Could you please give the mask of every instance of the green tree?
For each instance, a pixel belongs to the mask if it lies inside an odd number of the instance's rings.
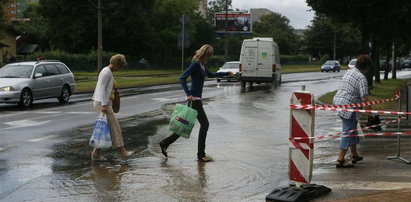
[[[208,43],[212,42],[213,33],[209,24],[197,14],[198,4],[198,0],[102,0],[103,26],[103,49],[107,51],[120,52],[129,55],[146,58],[150,62],[151,66],[166,67],[170,67],[177,66],[181,52],[177,45],[177,38],[181,31],[181,26],[178,21],[184,13],[190,20],[186,27],[190,35],[191,39],[195,39],[202,43]],[[40,5],[39,12],[47,24],[46,35],[49,39],[49,43],[51,48],[63,50],[73,53],[85,53],[96,49],[97,27],[97,9],[88,1],[78,0],[40,0]],[[197,45],[195,42],[191,45]],[[90,1],[96,3],[95,0]]]
[[[336,0],[332,1],[316,0],[305,0],[317,13],[323,14],[337,22],[347,23],[351,23],[355,26],[357,26],[361,33],[363,41],[362,52],[364,53],[368,53],[367,41],[372,42],[372,56],[374,63],[374,74],[376,82],[380,82],[379,65],[379,58],[382,48],[385,48],[397,40],[407,38],[411,30],[411,2],[407,0],[397,0],[394,2],[383,0],[366,0],[362,1],[348,0]],[[370,74],[367,78],[370,85],[372,85],[373,75]]]
[[[1,1],[0,2],[0,39],[3,39],[4,37],[4,31],[5,31],[7,27],[5,23],[5,12],[4,8],[5,4],[10,0],[3,0]]]
[[[334,33],[336,40],[336,59],[345,57],[346,56],[355,56],[360,53],[361,45],[361,35],[358,29],[354,27],[350,24],[338,24],[331,22],[327,17],[319,15],[315,17],[312,23],[304,33],[304,42],[305,51],[309,52],[313,57],[320,58],[323,54],[327,54],[333,57],[334,41]]]
[[[293,32],[293,28],[289,24],[290,20],[286,17],[278,13],[273,13],[271,14],[263,15],[260,20],[260,22],[255,22],[253,26],[253,35],[261,37],[272,37],[277,43],[279,47],[281,54],[293,54],[297,53],[298,49],[298,36]]]
[[[214,14],[218,12],[222,12],[225,11],[225,6],[227,2],[228,7],[227,10],[233,10],[229,8],[232,7],[232,0],[212,0],[214,1],[209,1],[208,6],[207,15],[207,19],[208,19],[210,23],[214,23]]]
[[[23,15],[24,18],[28,18],[31,20],[27,22],[22,22],[16,25],[16,29],[23,33],[25,35],[30,37],[35,43],[39,44],[39,47],[43,50],[49,49],[49,38],[47,34],[46,33],[48,28],[48,24],[45,18],[40,14],[39,9],[40,8],[39,4],[30,4],[24,12]]]

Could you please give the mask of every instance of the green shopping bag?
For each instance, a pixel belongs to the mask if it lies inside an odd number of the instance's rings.
[[[189,138],[192,130],[194,126],[194,124],[198,114],[196,110],[187,105],[180,104],[176,104],[176,107],[171,117],[170,123],[169,124],[169,128],[172,132],[181,136],[185,138]],[[189,102],[190,104],[191,106],[191,102]]]

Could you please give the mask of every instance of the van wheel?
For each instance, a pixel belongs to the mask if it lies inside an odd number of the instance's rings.
[[[281,85],[282,81],[282,76],[280,74],[279,78],[278,85]]]
[[[23,108],[30,108],[32,106],[33,100],[33,96],[30,90],[26,88],[22,90],[20,98],[19,106]]]
[[[66,85],[64,85],[62,89],[60,97],[58,97],[59,102],[62,104],[64,104],[68,102],[70,98],[70,90],[68,86]]]

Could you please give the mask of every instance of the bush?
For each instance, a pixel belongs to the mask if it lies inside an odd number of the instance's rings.
[[[282,65],[300,65],[311,64],[309,59],[309,55],[280,55],[280,61]]]
[[[58,50],[49,50],[51,51],[37,52],[31,55],[26,56],[23,60],[30,61],[37,60],[38,57],[43,57],[46,59],[54,60],[58,60],[66,64],[72,71],[81,72],[97,72],[97,51],[92,51],[87,54],[73,54]],[[131,56],[125,56],[128,64],[124,69],[130,69],[147,68],[151,67],[148,65],[143,65],[139,64],[139,58]],[[103,51],[103,67],[107,66],[112,55],[117,54],[114,52],[107,52]]]
[[[321,64],[324,64],[328,59],[329,61],[330,57],[328,54],[324,54],[326,55],[321,56],[320,60]]]

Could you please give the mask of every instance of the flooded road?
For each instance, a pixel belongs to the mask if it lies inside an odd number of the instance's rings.
[[[317,95],[327,92],[338,84],[339,78],[325,82],[303,83],[288,83],[276,88],[262,85],[254,87],[241,94],[239,84],[229,83],[218,87],[224,89],[220,95],[204,100],[204,107],[210,122],[206,151],[215,161],[210,163],[198,163],[196,158],[199,124],[196,125],[190,139],[181,138],[168,148],[169,159],[162,157],[158,142],[171,133],[167,130],[168,118],[173,110],[174,104],[163,105],[160,110],[125,119],[121,123],[127,148],[132,148],[138,151],[126,164],[118,160],[117,152],[109,151],[104,154],[112,161],[101,163],[91,164],[89,156],[91,149],[87,143],[92,129],[91,126],[70,131],[61,142],[32,155],[34,159],[27,159],[34,172],[42,171],[43,175],[20,186],[2,193],[1,200],[8,201],[22,201],[26,200],[43,201],[88,201],[92,200],[105,201],[234,201],[261,201],[275,187],[288,184],[287,168],[288,162],[289,112],[288,108],[291,92],[299,89],[303,84]],[[11,172],[6,169],[1,181],[11,187],[15,176],[23,177],[31,173],[18,173],[18,169]],[[43,156],[38,153],[48,154]]]
[[[239,83],[223,83],[216,87],[223,90],[218,95],[204,100],[204,107],[210,123],[205,152],[215,160],[209,163],[199,163],[196,158],[199,124],[197,123],[189,139],[180,138],[168,148],[169,159],[164,158],[158,144],[160,140],[169,135],[168,121],[174,107],[172,103],[163,105],[157,110],[122,119],[121,124],[126,148],[134,149],[138,151],[126,162],[120,161],[117,152],[111,150],[104,153],[111,161],[91,164],[90,157],[91,148],[88,144],[93,125],[54,134],[59,138],[50,139],[44,147],[36,148],[30,155],[22,157],[18,152],[12,154],[8,153],[3,154],[0,163],[0,201],[264,201],[266,196],[272,189],[288,185],[289,103],[292,92],[300,89],[302,84],[317,97],[337,88],[340,78],[333,78],[328,80],[297,82],[287,83],[275,88],[263,85],[247,89],[245,93],[241,93]],[[316,134],[340,131],[341,122],[337,116],[329,112],[318,112],[316,119]],[[322,148],[321,152],[315,154],[315,163],[323,163],[333,165],[338,139],[317,145]],[[24,158],[25,162],[14,163],[13,157]],[[31,177],[35,172],[36,178]]]

